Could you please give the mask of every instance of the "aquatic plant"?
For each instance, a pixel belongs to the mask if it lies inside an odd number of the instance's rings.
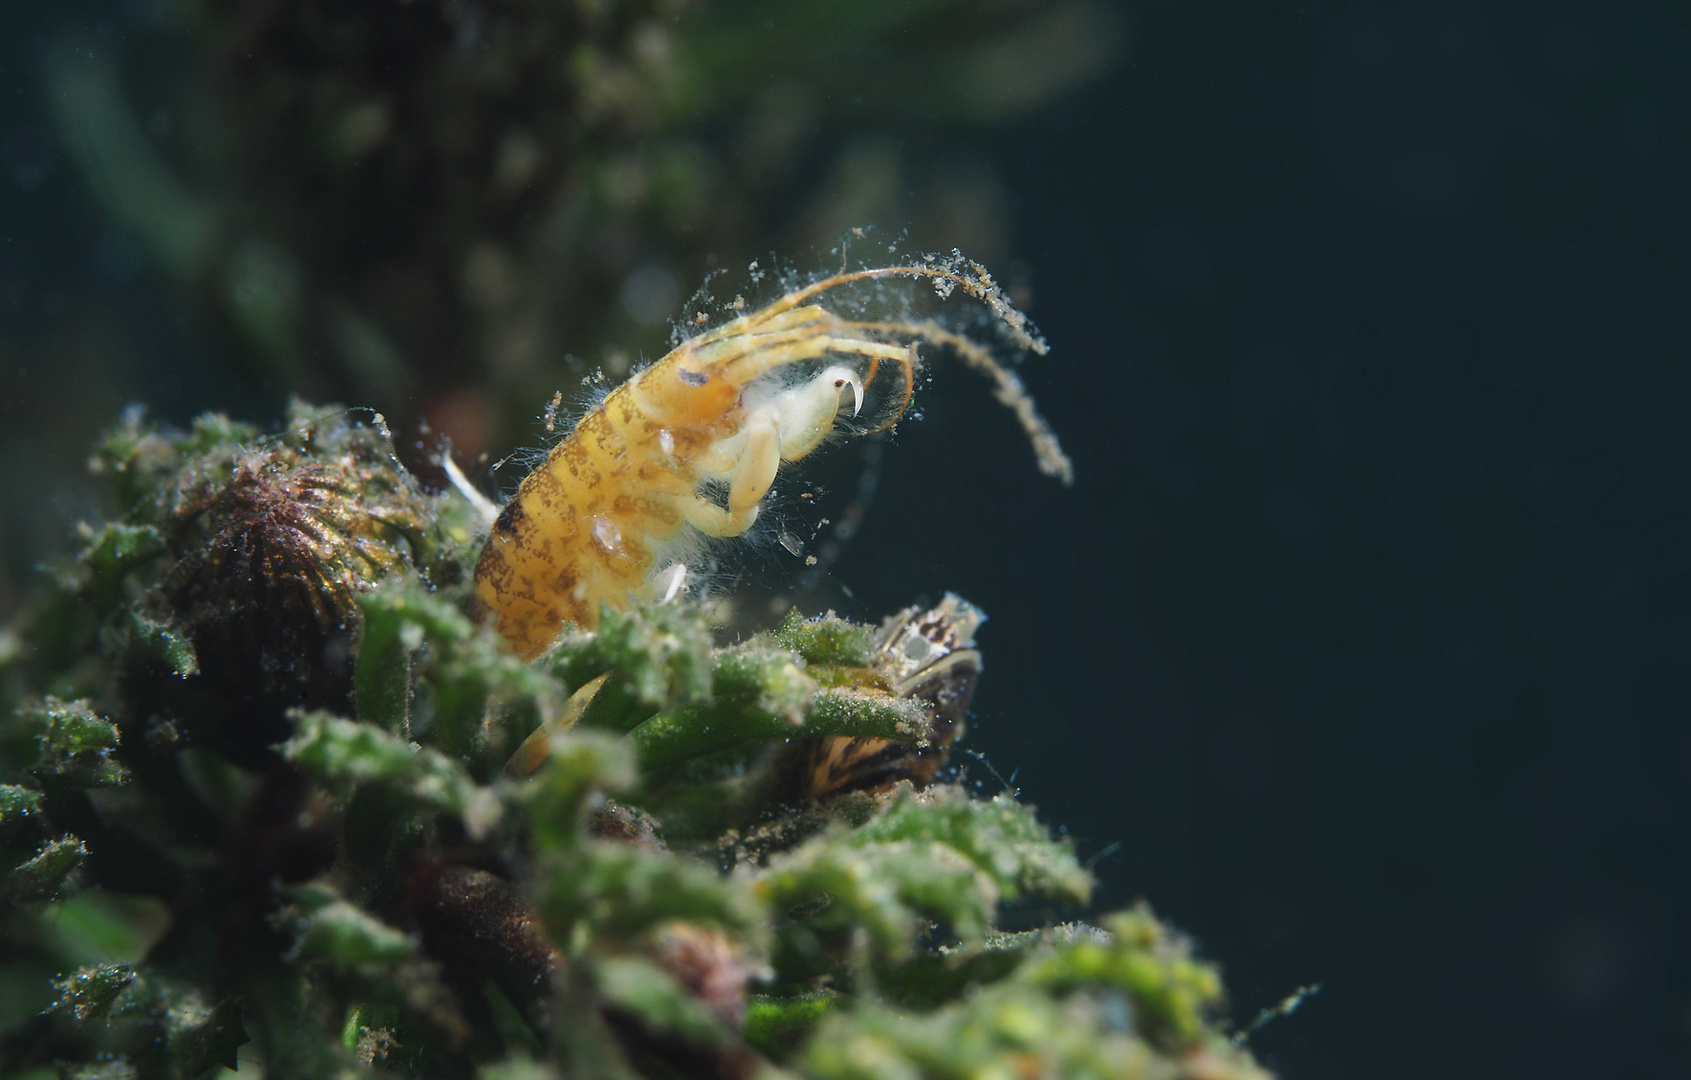
[[[842,229],[868,219],[910,223],[913,242],[990,254],[1005,231],[1002,187],[983,160],[897,128],[965,129],[1022,114],[1099,74],[1117,50],[1121,20],[1099,0],[1008,0],[983,7],[956,0],[857,0],[849,4],[768,5],[754,0],[597,0],[591,3],[431,0],[369,5],[194,0],[160,8],[125,35],[144,49],[66,35],[45,53],[46,101],[63,147],[116,229],[223,330],[223,362],[277,392],[357,400],[386,409],[404,426],[421,414],[473,455],[526,421],[534,401],[556,389],[560,363],[575,377],[603,364],[625,375],[638,345],[652,346],[690,279],[774,251],[824,249]],[[173,59],[167,72],[148,53]]]
[[[604,610],[596,634],[568,634],[529,664],[468,615],[477,516],[460,495],[425,491],[397,462],[379,415],[299,406],[272,436],[213,415],[180,432],[128,415],[93,455],[115,499],[111,521],[82,530],[80,553],[0,640],[0,934],[0,1070],[32,1077],[190,1077],[259,1064],[270,1077],[374,1076],[1255,1077],[1263,1074],[1223,1031],[1217,971],[1142,907],[1079,924],[1092,882],[1073,851],[1009,793],[981,798],[936,769],[968,702],[979,613],[960,599],[892,615],[881,627],[791,614],[779,627],[722,645],[699,605],[651,602]]]

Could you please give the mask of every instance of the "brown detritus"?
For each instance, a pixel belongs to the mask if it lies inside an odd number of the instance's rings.
[[[546,940],[538,919],[514,884],[490,872],[460,865],[420,870],[409,905],[430,955],[440,961],[452,981],[472,993],[490,979],[514,1004],[533,1007],[547,992],[551,975],[565,963],[562,954]]]
[[[427,866],[415,874],[409,906],[428,950],[467,1004],[478,1005],[477,989],[489,981],[532,1019],[538,1019],[554,975],[568,963],[564,957],[545,937],[539,918],[514,884],[492,872],[461,865]],[[649,935],[644,951],[731,1030],[737,1030],[745,1018],[747,982],[755,972],[734,940],[720,931],[675,921]],[[601,1014],[630,1054],[662,1061],[682,1075],[709,1078],[741,1078],[755,1074],[758,1058],[743,1046],[705,1047],[648,1030],[639,1019],[608,1005]]]
[[[883,792],[851,791],[839,794],[823,804],[798,805],[748,829],[742,830],[731,829],[718,838],[716,852],[720,865],[726,870],[740,865],[762,867],[772,854],[790,849],[835,824],[859,825],[873,817],[898,788],[894,786]]]
[[[362,1028],[353,1047],[353,1055],[365,1065],[373,1065],[385,1062],[391,1052],[403,1048],[391,1028]]]
[[[563,964],[563,955],[549,944],[536,916],[514,884],[488,870],[452,865],[439,869],[414,898],[414,912],[433,956],[461,961],[481,970],[505,990],[518,989],[527,997]]]
[[[640,808],[608,800],[591,814],[587,826],[589,834],[599,838],[625,844],[650,852],[667,852],[668,848],[658,834],[659,824],[653,816]]]
[[[674,922],[653,934],[649,948],[654,961],[677,980],[690,994],[706,1006],[731,1030],[738,1030],[746,1018],[746,984],[756,971],[746,962],[739,944],[721,931],[683,922]]]

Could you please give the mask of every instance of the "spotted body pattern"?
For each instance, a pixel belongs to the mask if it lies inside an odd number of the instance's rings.
[[[820,280],[686,342],[615,390],[554,449],[499,513],[475,570],[478,603],[518,654],[529,659],[545,651],[565,625],[595,630],[602,604],[624,609],[641,591],[674,592],[685,573],[684,563],[664,560],[686,550],[690,535],[736,536],[750,528],[781,464],[802,459],[833,435],[848,387],[853,416],[862,409],[866,391],[883,371],[896,368],[902,383],[880,427],[891,426],[910,406],[921,341],[944,347],[996,381],[998,398],[1015,412],[1034,445],[1043,469],[1068,481],[1072,468],[1019,382],[982,345],[929,319],[853,319],[824,303],[845,286],[889,278],[928,279],[942,298],[959,289],[988,306],[1017,345],[1039,353],[1046,349],[982,267],[959,258],[844,273]]]

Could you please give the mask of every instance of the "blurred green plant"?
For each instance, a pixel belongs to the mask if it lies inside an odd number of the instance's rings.
[[[212,416],[181,433],[128,416],[94,455],[122,510],[110,524],[84,530],[82,553],[8,632],[20,645],[0,667],[0,889],[0,1069],[11,1075],[193,1078],[236,1066],[285,1077],[1078,1077],[1254,1078],[1263,1075],[1218,1023],[1219,978],[1144,909],[1022,934],[997,929],[1003,910],[1085,905],[1092,881],[1071,850],[1009,794],[985,800],[912,768],[901,779],[794,802],[795,740],[843,736],[917,745],[936,737],[928,701],[898,695],[874,668],[883,632],[833,617],[802,620],[720,647],[700,608],[672,603],[606,613],[598,634],[568,636],[534,664],[522,664],[466,614],[473,511],[452,494],[427,494],[396,464],[379,416],[299,406],[272,437]]]
[[[166,24],[200,59],[176,78],[193,154],[148,131],[132,110],[119,56],[69,34],[46,54],[47,98],[62,144],[113,221],[142,246],[165,276],[193,289],[228,333],[229,354],[257,381],[295,393],[373,402],[405,425],[422,415],[472,453],[516,430],[558,386],[557,358],[576,352],[575,378],[602,364],[615,376],[627,373],[630,343],[654,346],[693,282],[775,251],[827,251],[846,228],[874,220],[911,229],[906,243],[941,251],[961,246],[988,260],[1003,253],[1003,196],[989,167],[948,140],[904,139],[909,130],[966,131],[1023,115],[1098,76],[1121,50],[1122,19],[1101,1],[860,0],[789,5],[756,0],[430,1],[367,5],[188,0]]]

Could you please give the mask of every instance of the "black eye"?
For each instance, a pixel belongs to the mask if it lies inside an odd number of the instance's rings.
[[[709,380],[709,375],[682,367],[677,369],[678,377],[686,384],[697,387],[705,385]]]

